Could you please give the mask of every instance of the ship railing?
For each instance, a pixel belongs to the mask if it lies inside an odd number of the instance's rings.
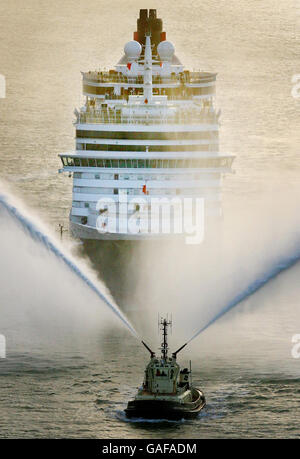
[[[216,116],[208,117],[210,116],[191,116],[187,114],[185,115],[187,116],[161,118],[163,117],[153,117],[149,118],[135,117],[113,116],[96,116],[81,114],[78,118],[78,123],[83,124],[142,124],[146,125],[153,124],[188,124],[211,123],[217,123],[217,119]]]
[[[111,83],[134,84],[143,85],[144,83],[143,78],[139,78],[131,77],[132,78],[124,77],[118,77],[96,78],[84,77],[85,82],[104,84]],[[153,78],[152,83],[154,85],[165,85],[163,84],[173,85],[176,87],[181,83],[195,84],[199,84],[207,82],[210,82],[210,80],[196,79],[184,80],[179,78],[175,79],[163,78]]]
[[[204,72],[200,70],[195,71],[190,71],[178,73],[173,73],[170,75],[153,75],[153,83],[155,79],[158,82],[163,82],[170,81],[168,82],[180,81],[185,82],[198,81],[202,81],[206,79],[214,78],[217,74],[209,72]],[[128,81],[128,79],[133,79],[143,81],[143,76],[139,75],[135,76],[125,75],[122,72],[111,69],[110,71],[104,70],[97,70],[85,72],[81,72],[85,80],[98,81],[103,81],[107,80],[112,81]]]
[[[99,75],[96,73],[92,74],[83,74],[83,78],[85,82],[102,83],[114,83],[137,84],[143,84],[144,82],[143,76],[133,76],[131,77],[123,75],[105,74]],[[180,83],[201,82],[201,78],[192,79],[190,80],[183,77],[179,75],[173,77],[153,76],[152,80],[152,84],[172,84],[177,85]]]

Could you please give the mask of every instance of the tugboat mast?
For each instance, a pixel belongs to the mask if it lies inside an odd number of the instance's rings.
[[[161,328],[163,340],[160,350],[161,348],[162,358],[164,360],[166,360],[168,355],[168,344],[167,340],[168,332],[168,326],[172,326],[172,322],[165,318],[161,318],[160,321]]]

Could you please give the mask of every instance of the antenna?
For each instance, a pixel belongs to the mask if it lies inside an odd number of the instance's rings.
[[[168,315],[167,314],[166,318],[160,318],[159,324],[161,328],[160,329],[162,333],[163,342],[162,343],[160,348],[162,353],[162,359],[165,360],[167,359],[168,353],[168,344],[167,340],[168,332],[168,326],[172,326],[172,322],[168,319]]]
[[[190,371],[190,377],[191,387],[192,385],[192,367],[191,360],[189,361]]]
[[[60,235],[61,241],[63,238],[63,233],[67,231],[67,229],[64,229],[64,225],[60,223],[58,225],[59,229],[58,229],[60,233]]]

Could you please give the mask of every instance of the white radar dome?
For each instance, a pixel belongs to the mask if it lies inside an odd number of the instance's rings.
[[[142,51],[142,49],[141,44],[137,41],[133,40],[126,43],[126,45],[124,47],[124,51],[126,56],[128,60],[133,60],[138,59]]]
[[[171,61],[175,52],[175,48],[173,44],[169,41],[164,41],[160,42],[157,48],[158,53],[162,61]]]

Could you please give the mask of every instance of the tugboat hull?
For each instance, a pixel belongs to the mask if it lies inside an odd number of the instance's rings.
[[[181,403],[174,401],[161,400],[157,398],[152,400],[135,400],[128,402],[128,406],[125,410],[125,415],[129,418],[164,419],[172,420],[189,419],[197,417],[200,411],[205,407],[206,403],[205,397],[199,389],[194,389],[195,400],[191,402]]]

